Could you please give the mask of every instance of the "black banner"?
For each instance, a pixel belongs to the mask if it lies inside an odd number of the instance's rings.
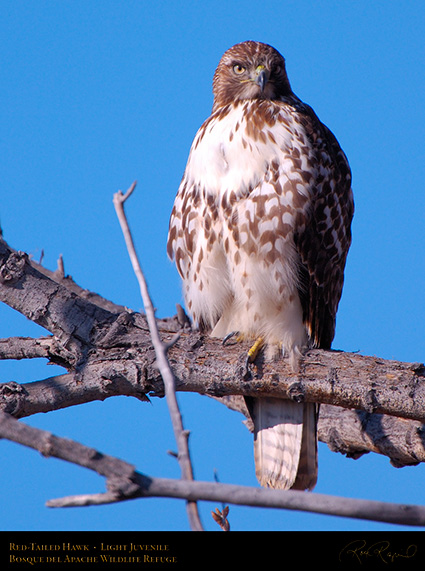
[[[278,563],[280,568],[292,566],[295,561],[298,565],[314,564],[327,569],[414,569],[425,568],[425,536],[423,532],[307,532],[218,532],[1,532],[0,537],[0,569],[18,571],[29,569],[52,571],[78,568],[129,570],[201,570],[210,568],[217,570],[240,569],[244,566],[258,565],[265,570],[270,563]]]

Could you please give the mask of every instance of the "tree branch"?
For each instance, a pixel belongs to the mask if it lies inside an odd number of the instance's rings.
[[[28,426],[4,413],[0,413],[0,438],[6,438],[37,450],[47,457],[56,457],[92,470],[107,478],[108,491],[103,494],[86,494],[47,501],[48,507],[70,507],[102,504],[146,497],[166,497],[179,498],[194,501],[201,500],[232,504],[306,511],[323,514],[415,526],[425,526],[425,507],[365,500],[350,499],[318,494],[311,494],[295,491],[282,491],[208,482],[152,478],[136,471],[134,466],[68,439],[57,437],[43,430]]]
[[[216,396],[237,394],[250,396],[269,395],[334,405],[374,413],[391,415],[425,422],[425,366],[420,363],[404,363],[351,353],[315,350],[306,352],[299,375],[294,375],[285,360],[265,364],[260,358],[250,371],[246,371],[244,354],[248,347],[243,344],[229,345],[224,349],[219,341],[184,330],[179,341],[169,349],[168,354],[176,379],[176,388]],[[23,253],[18,256],[1,240],[0,245],[0,299],[37,323],[45,326],[55,334],[56,349],[50,355],[50,360],[88,377],[92,366],[103,364],[108,371],[112,364],[120,362],[120,375],[126,376],[125,368],[139,370],[144,391],[163,394],[162,380],[152,363],[152,347],[148,326],[143,316],[125,311],[119,314],[110,312],[72,292],[32,267]],[[167,342],[171,341],[179,327],[177,319],[158,320],[161,337]],[[15,355],[20,351],[15,347]]]
[[[0,338],[0,360],[14,359],[15,360],[39,358],[45,358],[49,359],[49,355],[53,353],[54,337],[42,337],[37,339],[26,337],[12,337],[8,338]]]
[[[60,256],[57,269],[53,271],[41,265],[41,262],[37,263],[34,259],[29,259],[31,266],[46,277],[66,288],[70,292],[87,301],[111,313],[117,314],[123,312],[127,309],[124,306],[117,304],[99,295],[99,294],[83,288],[76,283],[71,276],[66,274],[64,268],[64,259]]]
[[[318,433],[319,440],[326,443],[332,451],[342,453],[348,457],[356,459],[365,453],[372,452],[387,456],[393,466],[398,468],[410,465],[415,465],[425,461],[425,426],[421,422],[397,418],[392,416],[368,413],[363,411],[349,410],[344,410],[328,405],[322,405],[319,418]]]
[[[175,378],[167,357],[167,346],[162,343],[156,321],[154,308],[147,285],[136,251],[124,209],[125,201],[131,196],[137,183],[133,183],[125,195],[120,191],[114,195],[114,205],[119,220],[135,275],[138,281],[147,319],[150,334],[155,352],[157,365],[164,383],[166,398],[178,451],[178,459],[182,473],[182,477],[188,480],[193,480],[193,472],[188,443],[189,432],[184,429],[175,391]],[[192,530],[197,531],[203,530],[196,502],[189,501],[187,505],[189,519]]]
[[[142,476],[144,482],[137,493],[128,499],[148,497],[163,497],[209,501],[213,502],[256,507],[284,509],[309,512],[358,519],[377,521],[401,525],[420,526],[425,526],[425,507],[405,504],[399,504],[368,500],[353,499],[314,493],[310,494],[298,491],[285,491],[217,483],[159,478],[149,478],[149,484],[145,488],[146,476]],[[114,502],[112,493],[79,496],[73,496],[52,500],[47,503],[48,507],[74,507]],[[136,482],[140,474],[136,473]]]
[[[50,279],[42,273],[31,263],[27,254],[12,250],[0,237],[0,299],[5,303],[39,325],[45,328],[66,344],[75,344],[79,346],[89,343],[92,330],[95,323],[103,322],[107,323],[113,321],[113,314],[71,292],[64,286]]]
[[[187,327],[186,319],[180,318],[157,319],[159,335],[168,349],[167,354],[174,373],[176,390],[197,392],[218,399],[229,407],[245,412],[240,395],[254,396],[269,395],[322,403],[319,421],[319,438],[333,449],[354,458],[370,451],[387,455],[396,467],[425,461],[425,366],[419,363],[405,363],[351,353],[315,350],[306,352],[299,375],[294,375],[285,360],[267,363],[260,358],[247,370],[245,365],[247,346],[242,343],[223,347],[220,341],[203,336]],[[15,338],[0,341],[0,358],[45,358],[66,368],[68,373],[31,383],[19,384],[12,382],[0,384],[0,410],[11,413],[17,418],[118,395],[126,395],[141,399],[164,395],[164,383],[159,372],[147,321],[143,315],[129,311],[79,287],[61,272],[56,273],[40,268],[24,254],[16,252],[0,240],[0,299],[53,333],[53,337],[43,337],[39,339]],[[176,334],[180,330],[180,338],[176,341]]]
[[[333,449],[355,458],[367,451],[378,452],[390,457],[394,465],[398,466],[425,461],[423,415],[420,407],[423,384],[421,368],[414,364],[385,361],[376,366],[376,358],[350,354],[315,351],[308,353],[304,358],[305,370],[318,369],[317,375],[311,379],[302,377],[294,380],[284,361],[274,363],[274,371],[252,369],[252,377],[242,381],[238,374],[245,347],[228,346],[224,355],[220,341],[201,338],[196,334],[182,330],[180,338],[168,351],[174,370],[180,373],[176,381],[178,390],[204,394],[221,399],[229,407],[234,409],[238,394],[254,395],[258,393],[287,396],[293,386],[303,389],[305,398],[325,402],[338,402],[347,406],[353,403],[370,411],[349,411],[322,405],[319,420],[319,438]],[[156,367],[156,358],[148,337],[148,329],[141,315],[124,313],[114,322],[115,334],[110,327],[103,337],[105,344],[99,343],[84,366],[69,373],[30,383],[5,383],[0,385],[0,409],[10,413],[19,418],[39,413],[120,395],[132,396],[142,400],[164,394],[163,381]],[[392,416],[372,413],[370,394],[375,389],[375,407],[381,394],[387,394],[387,410]],[[337,399],[334,377],[340,370],[347,371],[347,358],[353,371],[360,367],[363,374],[352,381],[347,372],[338,382],[338,390],[343,398]],[[175,334],[175,322],[164,322],[160,331],[163,338],[171,340]],[[390,387],[385,388],[388,376],[396,374],[403,379],[395,386],[392,378]],[[54,362],[59,360],[60,351],[49,347],[49,357]],[[413,410],[406,406],[411,394],[415,400],[417,408]],[[418,421],[395,418],[395,413],[413,418],[417,412]],[[383,377],[378,391],[376,368],[381,369]],[[394,402],[390,399],[394,392],[401,395]],[[247,412],[239,403],[239,412]],[[20,350],[16,348],[13,353],[19,356]],[[317,367],[318,358],[322,359],[321,366]],[[374,386],[368,381],[375,377]]]

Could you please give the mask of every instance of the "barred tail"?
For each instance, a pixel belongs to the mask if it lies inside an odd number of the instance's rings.
[[[272,398],[259,398],[253,400],[251,409],[254,423],[254,454],[257,478],[262,486],[283,489],[313,489],[317,479],[317,448],[316,425],[316,404],[299,404],[287,400]]]

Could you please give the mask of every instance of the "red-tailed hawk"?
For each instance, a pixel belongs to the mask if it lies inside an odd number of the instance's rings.
[[[244,339],[259,340],[265,347],[267,359],[282,354],[288,356],[295,368],[302,349],[309,346],[329,349],[334,336],[336,313],[342,290],[345,262],[351,239],[350,227],[354,209],[349,164],[335,137],[310,108],[292,92],[285,68],[285,60],[272,46],[249,40],[233,46],[221,58],[213,79],[214,102],[211,116],[203,124],[195,137],[171,215],[167,251],[174,258],[183,282],[185,302],[194,323],[214,336],[223,338],[236,331]],[[317,406],[311,403],[298,404],[288,400],[258,397],[250,405],[254,424],[254,452],[257,476],[261,485],[279,488],[312,489],[317,481]]]

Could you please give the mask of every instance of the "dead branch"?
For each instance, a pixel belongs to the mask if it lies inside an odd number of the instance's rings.
[[[350,499],[318,494],[311,494],[302,492],[273,490],[218,483],[184,480],[175,480],[149,477],[135,470],[134,466],[68,439],[57,437],[43,430],[28,426],[4,413],[0,413],[0,438],[6,438],[37,450],[47,457],[56,457],[92,470],[107,478],[107,492],[103,494],[86,494],[47,501],[48,507],[70,507],[102,504],[146,497],[168,497],[186,499],[193,501],[202,500],[257,507],[278,508],[310,512],[413,526],[425,526],[425,507],[365,500]]]
[[[378,452],[389,456],[394,464],[398,466],[425,461],[423,423],[425,419],[425,367],[418,363],[405,363],[352,353],[314,350],[305,354],[300,375],[294,376],[284,360],[266,364],[260,359],[247,371],[244,356],[247,349],[244,344],[229,345],[223,348],[219,340],[211,339],[192,332],[180,318],[157,319],[161,339],[167,344],[173,342],[168,353],[176,381],[176,390],[196,392],[220,399],[227,404],[238,401],[237,395],[257,396],[263,394],[316,402],[340,407],[330,413],[330,407],[322,406],[319,424],[319,437],[333,449],[354,457],[368,451]],[[46,270],[40,271],[26,255],[13,250],[4,241],[0,241],[0,299],[51,331],[54,336],[35,339],[11,338],[0,342],[0,358],[44,358],[69,370],[67,374],[20,385],[12,382],[0,385],[0,409],[11,413],[17,418],[123,394],[143,400],[146,396],[164,396],[164,384],[157,367],[146,317],[123,309],[94,294],[90,295],[71,280]],[[175,335],[180,329],[180,337],[176,342]]]
[[[91,332],[95,324],[100,322],[109,323],[113,318],[113,314],[71,292],[68,288],[49,278],[35,268],[31,263],[27,254],[13,251],[4,241],[0,239],[0,267],[1,301],[18,311],[26,317],[49,331],[65,344],[76,344],[75,351],[82,350],[81,344],[85,345],[89,342]]]
[[[147,319],[150,334],[155,352],[157,366],[161,374],[165,389],[165,394],[178,450],[177,456],[182,472],[182,477],[188,480],[194,480],[192,465],[188,443],[189,432],[184,428],[175,390],[175,378],[167,357],[167,350],[171,343],[166,345],[161,340],[155,316],[155,312],[144,275],[138,258],[124,208],[125,201],[129,198],[135,189],[136,183],[133,184],[124,196],[121,191],[114,195],[114,205],[121,226],[134,272],[138,281]],[[196,502],[188,501],[187,508],[191,529],[195,531],[203,531],[199,513]]]
[[[358,459],[363,453],[374,452],[386,456],[390,459],[392,465],[398,468],[410,465],[415,465],[425,461],[425,425],[421,422],[408,420],[380,414],[371,414],[363,411],[349,410],[343,410],[327,405],[322,405],[320,412],[320,417],[318,429],[319,435],[319,440],[326,443],[332,451],[341,453],[351,458]]]
[[[261,357],[247,370],[245,356],[248,346],[237,344],[223,347],[220,341],[203,336],[190,329],[181,311],[177,317],[157,320],[149,308],[146,316],[132,312],[81,288],[65,275],[62,262],[57,272],[49,272],[0,239],[0,299],[53,334],[37,339],[15,337],[0,340],[0,359],[44,358],[67,369],[65,374],[25,384],[12,382],[0,384],[0,409],[18,418],[117,395],[127,395],[143,400],[168,393],[159,368],[158,346],[171,366],[166,374],[178,391],[190,391],[216,398],[231,408],[246,413],[242,396],[272,395],[296,400],[322,403],[319,424],[319,438],[334,450],[355,458],[369,451],[385,454],[396,467],[425,461],[425,368],[423,364],[384,360],[376,357],[333,351],[310,350],[304,355],[300,373],[295,375],[284,360],[268,364]],[[282,496],[276,505],[268,499],[267,490],[241,491],[239,487],[203,488],[200,482],[176,482],[148,478],[149,486],[139,473],[129,478],[127,466],[120,475],[108,476],[106,493],[61,500],[63,505],[87,505],[149,495],[182,497],[194,503],[199,499],[313,511],[400,523],[398,508],[383,520],[370,511],[370,503],[361,506],[360,512],[346,500],[331,498],[340,513],[324,511],[315,504],[293,503],[292,496]],[[82,447],[75,457],[65,452],[65,459],[81,465],[81,458],[89,465],[91,461]],[[55,445],[55,437],[51,436],[40,444],[48,456]],[[181,424],[177,434],[188,440]],[[263,503],[255,504],[258,493]],[[12,434],[2,436],[14,440]]]
[[[53,349],[52,348],[55,343],[55,339],[51,337],[32,338],[26,337],[12,337],[0,339],[0,360],[14,359],[15,360],[39,358],[45,358],[49,359],[49,355],[53,353]]]
[[[352,353],[312,350],[305,354],[300,375],[293,375],[285,360],[269,363],[259,360],[248,372],[245,368],[244,344],[227,345],[224,350],[219,340],[211,339],[186,330],[169,350],[168,355],[176,378],[177,390],[193,391],[213,396],[238,395],[257,396],[261,394],[314,402],[425,421],[425,366],[420,363],[405,363]],[[80,296],[34,268],[24,253],[17,254],[1,240],[0,245],[0,299],[55,335],[55,349],[50,356],[52,361],[84,376],[93,365],[102,363],[107,370],[114,363],[135,364],[141,373],[145,392],[164,394],[161,377],[152,368],[152,347],[148,325],[144,317],[131,312],[112,313]],[[179,327],[177,318],[158,321],[160,335],[165,343],[171,341]]]
[[[71,406],[122,395],[131,396],[140,400],[147,400],[146,393],[151,397],[161,395],[161,380],[156,387],[155,380],[147,379],[145,385],[142,381],[142,373],[132,360],[123,364],[118,362],[100,363],[91,366],[81,373],[70,373],[51,377],[43,380],[20,384],[13,382],[0,384],[0,409],[19,418],[42,412],[47,412]],[[375,452],[389,457],[393,465],[398,467],[425,462],[425,434],[422,422],[398,418],[391,416],[352,410],[322,404],[319,420],[319,440],[325,443],[335,452],[339,452],[352,458],[357,458],[368,452]],[[229,408],[248,416],[243,399],[233,395],[233,397],[217,398]],[[184,390],[183,383],[180,388]]]

